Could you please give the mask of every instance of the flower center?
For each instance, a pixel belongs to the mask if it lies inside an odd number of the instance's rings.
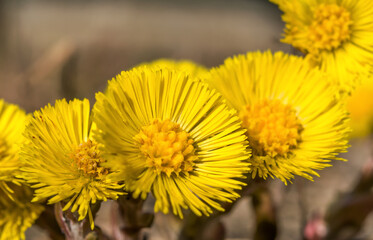
[[[100,166],[101,162],[102,163],[106,161],[101,157],[100,152],[98,149],[98,144],[93,141],[89,140],[86,142],[82,143],[74,149],[74,151],[69,156],[74,160],[73,164],[77,166],[77,167],[83,174],[83,175],[97,178],[101,178],[109,172],[107,168]]]
[[[243,122],[243,126],[247,129],[248,138],[253,150],[253,154],[259,156],[266,156],[275,157],[279,156],[286,157],[292,149],[296,148],[297,144],[301,141],[301,136],[302,126],[296,115],[296,113],[289,105],[285,105],[278,100],[266,100],[254,105],[247,105],[240,113],[240,117]]]
[[[146,156],[146,164],[150,167],[154,168],[154,172],[158,174],[164,172],[168,177],[174,172],[177,176],[181,172],[187,175],[191,171],[193,170],[194,162],[197,158],[195,154],[195,149],[193,145],[194,141],[190,138],[190,134],[182,130],[179,125],[168,120],[163,120],[155,119],[147,126],[143,127],[140,131],[134,138],[134,139],[139,146],[140,151]]]
[[[335,4],[321,4],[314,10],[314,18],[309,28],[309,39],[314,47],[315,48],[321,50],[328,49],[326,50],[331,50],[340,46],[342,42],[350,38],[350,26],[352,23],[349,12],[343,7]]]

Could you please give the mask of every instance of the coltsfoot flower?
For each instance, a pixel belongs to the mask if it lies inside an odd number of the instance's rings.
[[[0,166],[0,188],[4,193],[8,193],[10,198],[12,198],[11,189],[7,185],[7,183],[11,182],[19,184],[19,180],[15,177],[18,173],[21,166],[19,159],[19,145],[22,141],[22,133],[25,127],[27,117],[25,112],[16,105],[7,103],[4,100],[0,99]]]
[[[109,81],[106,93],[97,93],[94,111],[98,127],[97,142],[102,142],[105,147],[105,152],[109,154],[107,165],[118,173],[115,177],[119,180],[125,180],[127,189],[132,192],[134,197],[146,198],[148,193],[152,192],[156,200],[154,210],[166,213],[172,208],[173,213],[182,217],[182,208],[188,208],[198,215],[209,215],[213,208],[224,211],[219,202],[230,202],[240,196],[234,190],[241,189],[244,184],[241,180],[249,169],[248,159],[250,155],[247,149],[248,144],[246,140],[245,131],[241,126],[235,110],[227,107],[221,96],[208,88],[206,84],[192,77],[184,71],[175,71],[168,68],[155,70],[147,67],[139,67],[127,72],[123,72],[114,79]]]
[[[373,42],[371,41],[373,34],[373,2],[369,0],[320,0],[316,1],[312,0],[269,0],[277,4],[284,13],[282,18],[286,24],[284,42],[292,45],[296,48],[307,54],[309,59],[317,65],[324,71],[333,76],[335,81],[340,84],[342,91],[346,92],[350,92],[361,79],[365,78],[372,65],[373,57]]]
[[[78,210],[80,220],[84,219],[88,213],[92,229],[94,226],[90,205],[95,203],[98,200],[116,199],[122,192],[120,189],[124,186],[110,180],[107,176],[110,172],[110,170],[102,166],[106,160],[102,157],[102,153],[99,149],[99,145],[92,137],[92,129],[93,127],[89,101],[85,99],[82,101],[76,99],[68,103],[65,99],[55,101],[55,106],[48,105],[39,111],[35,111],[33,117],[27,127],[24,134],[27,141],[22,148],[21,157],[24,164],[22,176],[35,190],[33,202],[41,201],[47,199],[49,204],[53,204],[59,202],[65,202],[64,211],[71,207],[71,212]]]
[[[372,99],[373,93],[373,77],[367,78],[352,92],[351,96],[347,96],[347,108],[350,114],[351,120],[351,126],[352,130],[351,137],[363,137],[373,133],[373,97]]]
[[[19,239],[25,239],[25,232],[34,222],[40,215],[44,208],[42,205],[35,203],[31,203],[32,195],[32,190],[28,187],[24,185],[16,185],[12,183],[8,183],[7,186],[11,191],[13,197],[10,199],[8,194],[2,189],[0,189],[0,240]]]
[[[189,74],[193,77],[202,77],[206,74],[207,74],[208,70],[207,68],[201,65],[197,64],[192,61],[188,60],[179,60],[163,59],[159,59],[148,63],[144,63],[139,65],[139,67],[143,66],[147,66],[148,68],[152,68],[156,70],[158,70],[164,68],[168,68],[172,70],[174,69],[178,71],[183,71]]]
[[[28,227],[30,227],[37,218],[44,208],[41,205],[30,202],[32,197],[32,192],[21,180],[17,178],[21,164],[19,157],[19,146],[23,140],[22,133],[25,127],[27,116],[25,112],[17,106],[6,102],[0,98],[0,184],[0,240],[17,239],[25,239],[24,233]]]
[[[328,166],[331,159],[338,159],[338,153],[346,151],[347,145],[346,137],[349,131],[345,108],[341,101],[336,101],[334,94],[337,88],[330,86],[324,74],[318,70],[310,67],[303,58],[287,55],[281,52],[273,54],[269,51],[264,53],[256,52],[229,58],[220,67],[212,69],[207,81],[223,95],[233,107],[237,109],[243,125],[246,129],[253,156],[251,159],[252,163],[252,177],[258,176],[264,178],[268,176],[276,177],[285,182],[292,179],[296,174],[311,180],[310,174],[318,176],[316,171]]]

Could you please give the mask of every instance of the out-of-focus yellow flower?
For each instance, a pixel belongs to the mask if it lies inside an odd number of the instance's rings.
[[[280,52],[273,54],[269,51],[264,53],[256,52],[229,58],[220,67],[212,69],[207,81],[223,95],[233,107],[237,109],[243,125],[247,130],[250,145],[252,149],[252,173],[253,179],[257,174],[261,177],[274,176],[286,182],[294,177],[293,175],[299,175],[311,180],[310,174],[318,176],[315,170],[319,170],[330,165],[330,160],[335,159],[338,153],[346,151],[347,145],[346,137],[349,131],[346,112],[343,103],[335,101],[334,94],[336,87],[329,86],[324,74],[318,70],[310,67],[301,57],[290,56]]]
[[[84,219],[88,213],[92,229],[94,226],[90,205],[95,203],[98,200],[116,199],[122,193],[119,189],[123,186],[111,181],[107,176],[110,171],[102,165],[105,161],[99,148],[99,144],[92,138],[92,129],[93,127],[89,101],[85,99],[82,101],[76,99],[68,103],[64,100],[57,100],[53,108],[50,104],[39,111],[34,111],[34,116],[30,121],[25,131],[25,135],[27,142],[22,148],[21,159],[25,165],[22,169],[23,178],[34,188],[36,188],[33,200],[33,202],[40,201],[47,199],[49,204],[53,204],[59,202],[65,202],[64,211],[71,207],[71,212],[78,210],[80,220]]]
[[[367,78],[364,82],[353,91],[351,96],[347,97],[347,106],[349,113],[350,111],[352,134],[351,132],[351,137],[363,137],[368,135],[372,133],[373,127],[373,78]]]
[[[183,71],[187,73],[189,76],[189,74],[193,77],[199,77],[203,78],[208,71],[209,70],[205,67],[201,65],[197,64],[192,61],[188,60],[178,60],[178,61],[170,59],[160,59],[147,63],[143,63],[139,65],[139,67],[143,66],[147,66],[149,68],[153,68],[154,70],[158,70],[164,68],[168,68],[172,70],[174,69],[178,71]]]
[[[175,71],[168,68],[155,70],[144,67],[139,67],[127,72],[123,72],[114,79],[109,82],[106,94],[97,93],[94,111],[98,128],[98,141],[104,144],[106,153],[110,154],[106,165],[118,172],[116,179],[125,180],[127,189],[132,192],[134,197],[140,196],[144,199],[151,190],[156,200],[154,210],[166,213],[172,208],[173,213],[182,217],[182,208],[188,208],[198,215],[209,215],[213,208],[224,211],[219,202],[229,202],[239,197],[235,190],[240,189],[245,184],[240,180],[249,169],[248,159],[250,155],[247,149],[245,130],[241,128],[239,118],[235,115],[235,111],[227,107],[220,95],[210,89],[203,83],[183,71]]]
[[[2,189],[0,189],[0,240],[21,239],[25,239],[25,234],[26,229],[30,227],[39,216],[44,208],[39,204],[31,203],[32,195],[31,189],[24,185],[19,186],[12,183],[8,183],[7,187],[12,191],[12,199],[9,198],[6,192]]]
[[[342,92],[349,92],[367,75],[373,59],[373,1],[369,0],[270,0],[278,5],[280,9],[284,12],[283,19],[286,22],[284,42],[292,45],[305,53],[310,60],[324,71],[333,76],[335,82],[339,83],[341,88]]]
[[[7,185],[8,182],[19,183],[19,181],[15,177],[18,173],[21,164],[19,160],[19,145],[22,141],[22,133],[25,127],[27,117],[25,112],[15,105],[7,103],[4,100],[0,99],[0,167],[0,189],[5,193],[11,192]],[[8,197],[12,198],[11,193]]]
[[[26,113],[17,106],[6,102],[0,98],[0,240],[19,239],[25,239],[24,233],[28,227],[30,227],[43,209],[41,205],[31,203],[32,191],[19,180],[15,177],[20,174],[19,170],[21,163],[19,159],[19,144],[21,144],[23,140],[22,132],[24,130],[27,118]]]

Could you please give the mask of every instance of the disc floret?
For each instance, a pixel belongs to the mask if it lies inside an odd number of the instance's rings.
[[[80,144],[75,148],[71,154],[71,158],[74,160],[72,164],[75,164],[79,170],[83,175],[92,177],[97,178],[102,178],[103,176],[108,174],[108,169],[101,166],[105,161],[101,156],[100,152],[98,148],[98,144],[95,141],[89,140]]]
[[[276,157],[278,156],[285,157],[290,153],[292,149],[295,149],[301,140],[301,132],[303,128],[296,114],[296,111],[289,105],[284,104],[279,100],[265,100],[255,104],[246,106],[240,113],[240,117],[243,121],[243,125],[247,130],[248,137],[253,149],[254,155]]]
[[[194,140],[190,138],[190,134],[180,128],[180,125],[169,120],[154,119],[150,124],[142,128],[138,134],[134,138],[138,145],[142,153],[146,158],[146,164],[158,174],[164,173],[170,177],[172,173],[178,175],[182,173],[187,175],[193,170],[194,162],[197,158],[193,144]]]

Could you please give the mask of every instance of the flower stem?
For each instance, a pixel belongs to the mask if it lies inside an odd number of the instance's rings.
[[[205,216],[200,217],[191,212],[185,217],[181,231],[179,236],[179,240],[190,240],[225,239],[225,230],[223,225],[220,221],[220,217],[226,213],[228,213],[241,198],[229,203],[223,203],[222,206],[226,211],[222,212],[214,211],[209,217]],[[251,188],[251,184],[249,184],[239,191],[241,197],[245,195],[249,192]],[[218,235],[217,233],[221,233],[219,238],[211,237]],[[213,233],[215,230],[215,234]]]
[[[255,231],[254,238],[256,240],[274,239],[276,237],[277,227],[274,204],[270,195],[266,181],[258,179],[254,179],[249,181],[248,185],[243,188],[239,193],[242,197],[230,203],[223,203],[222,206],[225,210],[224,212],[219,212],[215,211],[211,216],[207,217],[205,216],[199,217],[192,213],[186,216],[181,232],[179,236],[179,240],[190,240],[225,239],[225,230],[223,225],[219,220],[221,216],[230,212],[230,211],[241,198],[245,196],[252,196],[257,226]]]
[[[254,236],[253,240],[268,240],[275,239],[277,234],[276,210],[275,206],[272,199],[270,192],[268,188],[268,182],[262,182],[255,190],[251,195],[252,197],[252,202],[255,214],[256,220],[256,227]]]
[[[48,232],[48,234],[51,239],[58,240],[64,240],[65,238],[58,224],[55,219],[53,206],[48,205],[44,207],[46,208],[45,209],[35,223],[41,228]]]
[[[102,233],[99,228],[96,227],[93,231],[90,228],[90,224],[88,219],[86,218],[81,221],[78,221],[79,215],[77,212],[71,212],[70,210],[62,211],[62,204],[59,202],[55,204],[55,216],[58,224],[62,231],[65,235],[65,240],[88,240],[86,239],[92,240],[99,239],[106,238]],[[94,218],[100,207],[100,203],[99,202],[91,206],[91,210]]]
[[[125,196],[120,196],[118,199],[120,213],[124,223],[124,227],[121,228],[121,232],[124,236],[124,239],[129,240],[140,240],[142,236],[141,231],[144,228],[150,227],[153,221],[154,217],[154,213],[147,213],[143,212],[144,200],[140,199],[135,199],[129,194]]]

